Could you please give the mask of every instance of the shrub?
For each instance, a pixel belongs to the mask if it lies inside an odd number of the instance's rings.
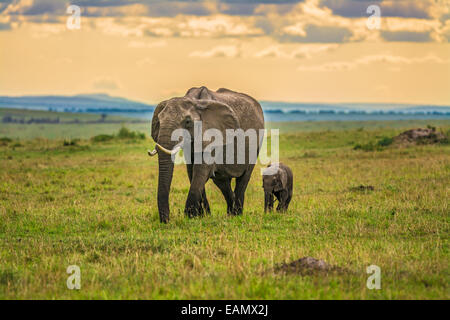
[[[125,127],[122,127],[117,135],[118,138],[121,139],[145,139],[145,134],[143,133],[132,131]]]
[[[132,140],[139,139],[144,140],[146,137],[145,133],[143,133],[136,131],[132,131],[125,127],[122,127],[117,134],[118,135],[112,135],[102,134],[95,136],[91,138],[91,141],[96,142],[104,142],[109,141],[115,139],[128,139]]]
[[[17,142],[11,145],[11,146],[13,149],[17,147],[23,147],[23,145],[19,142]]]
[[[114,139],[114,137],[113,135],[101,134],[93,137],[90,139],[94,142],[102,142],[109,141],[113,139]]]
[[[355,150],[372,151],[380,151],[382,150],[393,143],[394,139],[389,137],[382,137],[377,143],[370,142],[366,144],[356,144],[353,149]]]
[[[135,133],[127,128],[126,127],[122,127],[117,135],[118,138],[122,139],[131,138],[135,138]]]
[[[391,145],[393,142],[393,138],[388,137],[384,137],[380,139],[377,144],[379,145],[377,146],[385,147]]]
[[[377,144],[375,144],[371,142],[370,142],[366,144],[356,144],[353,149],[356,150],[362,150],[367,152],[370,151],[377,151],[382,150],[382,147]]]
[[[77,145],[77,144],[79,140],[80,139],[74,139],[66,140],[66,138],[63,142],[63,146],[73,146]]]
[[[441,128],[441,132],[444,134],[445,138],[440,141],[440,143],[446,145],[450,144],[450,129],[448,130],[446,131],[448,132],[443,132]]]
[[[3,146],[8,144],[13,141],[11,140],[13,139],[6,137],[1,137],[0,140],[0,145],[4,145]]]

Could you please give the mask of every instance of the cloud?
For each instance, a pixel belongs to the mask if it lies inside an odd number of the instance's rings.
[[[245,16],[249,16],[255,14],[255,10],[259,5],[256,3],[243,3],[231,4],[223,3],[219,8],[220,12],[224,14],[230,15]]]
[[[271,13],[266,16],[257,18],[254,24],[268,35],[281,42],[314,43],[339,43],[359,40],[365,38],[368,30],[365,24],[365,21],[345,18],[333,15],[331,9],[320,7],[318,0],[308,0],[297,4],[291,11],[281,16],[276,13]]]
[[[116,90],[120,88],[120,86],[117,81],[109,77],[101,77],[96,79],[95,79],[92,84],[92,86],[94,89],[101,90]]]
[[[382,22],[382,29],[380,32],[380,37],[386,41],[397,41],[420,42],[432,41],[443,42],[442,36],[444,28],[442,24],[437,20],[428,20],[412,18],[408,19],[402,18],[385,18]]]
[[[351,30],[343,27],[322,26],[316,25],[311,24],[304,27],[301,25],[296,25],[285,27],[283,30],[284,32],[276,36],[278,37],[276,38],[282,42],[286,42],[321,43],[339,43],[348,41],[353,34]]]
[[[111,18],[97,18],[92,21],[95,28],[111,35],[141,37],[145,36],[154,37],[212,38],[231,37],[251,37],[264,35],[263,31],[254,26],[249,22],[252,18],[242,19],[244,18],[221,15],[216,15],[214,16],[201,17],[191,16],[178,16],[174,18],[133,17]]]
[[[54,14],[52,15],[60,14],[64,14],[67,7],[67,1],[41,0],[18,0],[9,3],[3,10],[1,14],[8,15],[33,15]]]
[[[365,66],[370,65],[376,63],[385,63],[397,65],[408,65],[425,63],[444,64],[450,64],[450,59],[443,59],[439,57],[432,54],[427,55],[427,56],[411,58],[400,56],[391,55],[383,54],[377,55],[371,55],[359,58],[351,62],[347,61],[339,61],[316,65],[311,66],[303,65],[297,68],[298,71],[324,72],[337,71],[346,71],[355,69],[361,66]]]
[[[381,34],[382,38],[387,41],[409,42],[426,42],[431,41],[431,37],[430,32],[427,31],[423,32],[401,31],[395,32],[386,31],[382,31]]]
[[[82,15],[88,17],[113,17],[136,16],[143,16],[148,15],[149,11],[147,5],[135,3],[137,4],[132,4],[121,6],[111,6],[107,7],[103,6],[81,6],[82,10]]]
[[[238,46],[232,45],[227,45],[229,46],[223,45],[225,46],[218,46],[206,51],[196,51],[192,52],[189,56],[191,57],[204,58],[216,58],[220,57],[233,58],[239,57],[241,54],[240,48]]]
[[[75,3],[82,8],[83,28],[93,27],[106,34],[127,37],[181,37],[185,38],[258,37],[270,37],[281,43],[339,43],[369,41],[448,42],[448,29],[447,25],[450,15],[450,8],[438,1],[430,0],[412,0],[404,1],[382,0],[258,0],[197,0],[171,1],[149,0],[142,1],[126,0],[79,0]],[[66,10],[69,0],[16,0],[0,3],[0,30],[14,29],[25,24],[64,24],[67,18]],[[369,30],[366,25],[368,15],[366,11],[368,5],[378,3],[382,11],[382,30]]]
[[[352,18],[368,17],[369,16],[366,11],[370,5],[379,5],[383,17],[399,17],[412,18],[431,19],[431,12],[433,7],[439,5],[436,1],[430,0],[409,0],[405,1],[391,0],[320,0],[320,6],[331,9],[334,14],[345,17]]]
[[[294,58],[300,59],[305,58],[309,59],[316,55],[334,50],[340,46],[337,44],[328,44],[326,45],[302,45],[289,53],[286,52],[280,49],[279,46],[272,46],[258,52],[254,56],[257,58],[273,58],[296,59]]]
[[[0,31],[4,31],[12,29],[11,28],[11,24],[9,23],[1,23],[0,21]]]
[[[195,17],[187,19],[183,22],[177,25],[180,36],[196,37],[200,36],[207,37],[229,37],[254,36],[263,35],[262,31],[248,23],[251,18],[246,20],[241,18],[222,15],[218,15],[211,17]]]

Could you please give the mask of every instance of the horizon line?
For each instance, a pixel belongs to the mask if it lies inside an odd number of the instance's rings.
[[[445,107],[450,107],[450,102],[447,104],[439,104],[424,102],[365,102],[361,101],[351,102],[346,101],[342,102],[309,101],[294,101],[272,100],[268,100],[262,99],[257,101],[261,103],[265,102],[274,103],[299,104],[332,104],[336,105],[345,104],[354,104],[377,105],[399,105],[422,106]],[[111,98],[124,99],[128,100],[132,102],[144,104],[151,106],[155,106],[160,102],[148,102],[140,100],[141,99],[130,98],[118,95],[112,95],[108,93],[102,92],[98,92],[94,93],[87,93],[65,94],[36,94],[14,95],[0,95],[0,98],[11,98],[34,97],[44,97],[48,96],[55,97],[66,97],[89,96],[98,96],[103,95]]]

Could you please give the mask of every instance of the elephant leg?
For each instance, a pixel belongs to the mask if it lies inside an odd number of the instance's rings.
[[[209,203],[206,196],[205,188],[203,188],[202,197],[202,204],[203,208],[207,214],[210,214],[210,208]],[[190,183],[192,183],[193,168],[193,164],[187,164],[186,167],[187,167],[187,171]],[[193,159],[193,156],[192,157]]]
[[[279,203],[277,207],[277,211],[285,211],[286,207],[287,194],[286,191],[283,190],[282,192],[281,190],[277,196]]]
[[[254,166],[255,165],[251,165],[245,172],[242,176],[237,178],[236,181],[236,185],[234,193],[235,193],[235,204],[233,212],[234,215],[241,215],[243,211],[244,202],[245,196],[245,192],[249,182]]]
[[[204,187],[202,194],[202,202],[203,208],[205,211],[205,213],[209,215],[211,213],[209,203],[206,196],[205,188]]]
[[[201,164],[196,165],[194,164],[192,172],[192,177],[191,184],[185,208],[185,214],[189,217],[193,217],[203,215],[202,198],[204,191],[204,187],[209,177],[209,169],[207,165]]]
[[[285,206],[285,210],[287,210],[290,202],[291,202],[292,196],[292,194],[289,194],[287,198]]]
[[[221,191],[227,203],[227,214],[232,214],[235,200],[235,196],[233,190],[232,192],[231,183],[231,177],[230,179],[222,180],[212,180]]]
[[[274,192],[275,197],[278,202],[278,204],[276,210],[279,211],[282,203],[281,192],[277,191],[278,192]]]
[[[264,210],[265,212],[272,211],[273,209],[274,202],[273,193],[271,192],[265,192],[265,206]]]

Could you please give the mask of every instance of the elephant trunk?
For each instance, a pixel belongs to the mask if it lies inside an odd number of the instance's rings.
[[[168,129],[161,129],[159,134],[157,146],[159,170],[158,181],[158,192],[157,197],[159,214],[161,223],[167,223],[169,220],[170,209],[169,206],[169,198],[170,188],[173,176],[174,164],[172,160],[171,152],[165,152],[165,150],[173,150],[175,142],[170,139],[172,130]],[[167,149],[163,148],[164,145]]]
[[[174,165],[172,161],[171,156],[164,153],[160,152],[158,158],[159,167],[158,186],[158,192],[157,197],[159,214],[160,218],[160,222],[165,223],[169,222],[169,216],[170,212],[169,205],[169,195],[173,174]]]

